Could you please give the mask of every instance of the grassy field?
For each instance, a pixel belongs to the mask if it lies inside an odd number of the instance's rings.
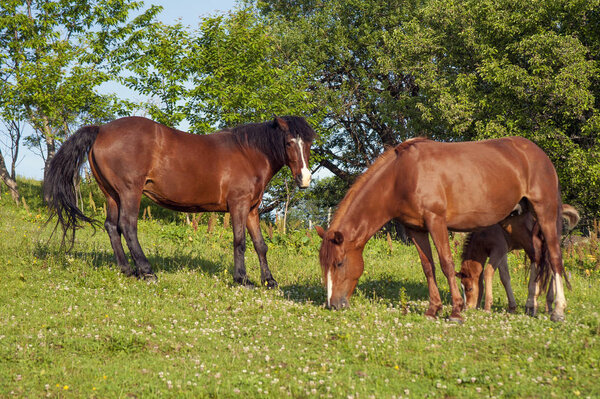
[[[232,284],[232,232],[217,225],[209,235],[205,224],[195,230],[189,225],[140,220],[140,241],[157,272],[158,282],[150,283],[122,276],[115,266],[107,234],[87,228],[78,232],[74,249],[67,255],[60,250],[58,240],[47,241],[52,228],[44,228],[45,214],[30,203],[30,210],[12,205],[5,194],[0,203],[0,397],[223,397],[465,398],[472,397],[600,397],[600,278],[597,240],[589,248],[572,250],[566,262],[573,289],[567,292],[567,322],[554,324],[543,310],[537,318],[525,317],[526,281],[522,255],[509,257],[515,293],[519,305],[518,314],[506,314],[506,297],[496,276],[493,312],[467,311],[464,325],[424,319],[427,302],[427,286],[414,248],[395,242],[390,249],[385,239],[371,239],[365,252],[366,269],[348,310],[334,312],[324,309],[325,293],[321,285],[318,261],[319,236],[302,230],[268,239],[270,266],[281,287],[276,290],[242,288]],[[253,282],[260,282],[257,257],[248,240],[247,267]],[[450,310],[447,283],[440,271],[438,278],[447,316]]]

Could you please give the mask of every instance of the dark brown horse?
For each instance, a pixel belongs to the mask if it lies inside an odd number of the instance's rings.
[[[52,212],[56,215],[65,235],[71,230],[73,243],[75,231],[83,222],[93,222],[78,209],[73,184],[87,155],[92,172],[107,200],[107,216],[105,224],[118,265],[125,274],[154,278],[154,273],[138,242],[137,233],[137,221],[142,193],[163,207],[179,211],[192,212],[210,211],[230,212],[234,236],[234,280],[239,284],[250,285],[244,264],[245,230],[248,229],[260,262],[262,284],[273,287],[277,285],[269,270],[266,258],[267,247],[260,231],[258,209],[266,186],[273,176],[285,165],[289,167],[298,185],[303,188],[308,187],[311,176],[308,167],[311,143],[315,137],[314,131],[302,117],[286,116],[258,124],[248,124],[206,135],[195,135],[179,131],[142,117],[129,117],[116,120],[101,126],[87,126],[80,129],[64,143],[51,161],[44,184],[45,197]],[[131,268],[123,250],[121,235],[125,238],[136,268]]]
[[[539,230],[532,212],[527,210],[521,214],[509,217],[500,223],[469,234],[463,246],[461,269],[457,274],[461,281],[465,297],[466,308],[473,308],[479,305],[483,296],[483,288],[485,288],[484,310],[490,311],[493,299],[492,284],[493,274],[497,268],[508,298],[509,312],[516,310],[516,303],[512,289],[507,260],[507,252],[513,250],[524,249],[531,262],[531,267],[534,271],[538,263],[545,260],[541,257],[542,249],[542,242],[539,235]],[[536,312],[537,306],[537,298],[542,290],[542,280],[536,282],[533,278],[529,285],[529,295],[527,300],[526,307],[533,316]],[[579,222],[579,214],[575,208],[567,204],[562,204],[562,215],[566,231],[573,229]],[[552,289],[547,296],[547,305],[549,309],[552,304]],[[486,267],[486,261],[489,257],[489,261]]]
[[[477,142],[441,143],[420,138],[409,140],[386,152],[356,181],[340,204],[328,231],[318,230],[323,239],[320,251],[320,260],[324,282],[327,288],[327,305],[333,308],[348,306],[348,301],[364,268],[362,253],[368,239],[388,221],[395,218],[405,226],[416,247],[427,279],[429,291],[429,307],[425,315],[435,318],[442,305],[435,277],[434,263],[428,237],[430,233],[438,253],[442,269],[448,280],[452,301],[451,320],[462,320],[460,313],[464,303],[455,280],[455,269],[449,244],[448,230],[471,231],[495,224],[509,216],[523,198],[527,199],[535,212],[548,249],[552,272],[556,277],[556,304],[552,320],[563,320],[566,305],[562,284],[563,265],[559,244],[559,233],[562,227],[560,215],[561,201],[557,174],[550,160],[542,150],[530,141],[516,137]]]

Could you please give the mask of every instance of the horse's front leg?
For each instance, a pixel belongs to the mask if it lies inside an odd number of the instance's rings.
[[[247,276],[244,257],[246,248],[246,239],[245,234],[246,226],[246,222],[249,210],[249,207],[238,204],[233,204],[229,206],[231,216],[234,239],[233,245],[234,247],[234,282],[249,287],[253,287],[254,285],[248,278]]]
[[[441,299],[439,293],[435,276],[435,267],[431,249],[427,232],[420,232],[406,229],[409,236],[415,245],[419,255],[423,270],[427,280],[429,295],[429,307],[424,316],[434,319],[437,317],[437,314],[442,307]]]
[[[442,270],[447,278],[452,299],[452,311],[449,319],[452,321],[462,322],[463,318],[460,313],[464,306],[464,302],[459,290],[456,280],[456,275],[454,263],[450,247],[446,222],[444,218],[432,212],[425,213],[425,222],[438,253]]]
[[[270,288],[274,288],[278,285],[276,281],[273,277],[267,263],[266,254],[268,249],[260,229],[260,222],[258,210],[257,206],[248,213],[247,224],[247,228],[252,240],[255,250],[257,253],[261,270],[261,284]]]

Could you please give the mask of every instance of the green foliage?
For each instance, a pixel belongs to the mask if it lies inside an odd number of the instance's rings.
[[[329,129],[328,140],[319,151],[325,158],[323,165],[347,182],[364,169],[385,147],[415,136],[425,135],[438,140],[469,140],[516,135],[530,138],[546,151],[558,170],[565,202],[576,204],[583,214],[583,225],[589,226],[593,218],[600,217],[597,198],[600,192],[600,157],[598,112],[600,93],[598,62],[600,1],[540,1],[516,3],[512,1],[419,2],[401,1],[384,2],[365,0],[347,1],[264,1],[258,1],[259,11],[272,23],[288,57],[297,60],[311,77],[310,93],[328,104],[328,113],[322,124]]]
[[[132,22],[128,21],[129,12],[140,8],[142,3],[127,0],[65,1],[36,1],[12,0],[2,2],[0,9],[0,51],[2,62],[0,70],[0,108],[3,118],[18,118],[26,121],[34,128],[34,134],[27,138],[28,144],[38,147],[50,158],[55,150],[55,140],[65,138],[74,126],[113,118],[121,107],[120,101],[114,96],[96,94],[97,87],[113,78],[106,60],[107,54],[115,50],[133,29],[141,26],[160,9],[153,7]],[[19,108],[19,116],[5,110]]]

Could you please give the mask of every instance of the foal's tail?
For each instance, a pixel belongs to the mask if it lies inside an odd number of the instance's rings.
[[[96,225],[97,221],[84,215],[77,205],[75,183],[79,177],[80,168],[86,160],[87,155],[99,132],[99,126],[86,126],[81,128],[65,141],[50,162],[48,167],[43,186],[44,198],[50,209],[50,220],[55,214],[57,218],[57,224],[55,229],[60,225],[63,231],[62,243],[70,233],[71,248],[74,242],[75,231],[82,226],[82,222]]]
[[[572,206],[568,204],[562,204],[562,208],[563,228],[563,233],[567,233],[572,230],[576,227],[580,220],[580,215],[578,211]]]

